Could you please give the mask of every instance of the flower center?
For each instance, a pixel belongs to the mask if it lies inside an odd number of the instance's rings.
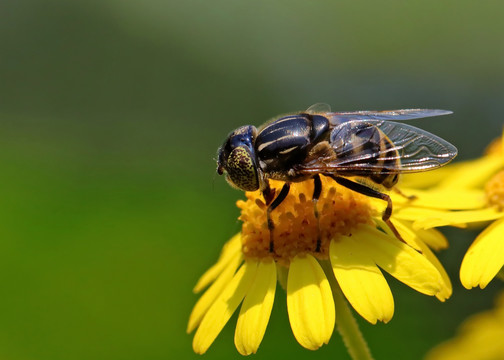
[[[320,259],[327,259],[330,240],[337,239],[339,235],[351,235],[352,231],[357,225],[372,222],[371,215],[374,210],[369,204],[369,199],[365,196],[354,192],[338,185],[331,178],[321,177],[322,183],[322,192],[316,205],[319,213],[319,221],[318,225],[315,215],[314,203],[312,199],[314,185],[312,180],[291,184],[290,191],[287,197],[276,209],[271,212],[271,218],[274,224],[273,237],[274,252],[270,252],[270,234],[267,224],[266,207],[261,191],[246,192],[247,201],[237,200],[237,206],[242,210],[239,219],[243,222],[242,229],[242,251],[245,258],[258,259],[272,258],[282,265],[288,266],[292,258],[299,254],[309,253]],[[277,195],[284,183],[279,181],[270,181],[270,185]],[[320,250],[316,251],[319,236],[321,243]]]
[[[496,174],[489,180],[485,186],[486,197],[489,204],[497,206],[500,210],[504,209],[504,170],[502,170]]]

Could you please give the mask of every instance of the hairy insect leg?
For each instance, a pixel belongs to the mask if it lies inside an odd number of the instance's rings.
[[[321,244],[320,226],[319,213],[317,207],[318,200],[321,194],[322,189],[322,185],[320,177],[318,174],[313,177],[314,183],[314,190],[312,198],[312,202],[314,207],[314,213],[317,224],[317,240],[315,252],[320,252]]]
[[[406,243],[393,224],[390,220],[390,217],[392,213],[392,202],[390,196],[386,194],[380,192],[362,184],[352,181],[348,179],[336,176],[331,176],[337,183],[351,190],[370,197],[377,198],[383,200],[387,202],[387,206],[382,215],[382,219],[387,225],[397,238],[404,243]]]
[[[268,206],[267,211],[267,223],[270,236],[269,252],[272,253],[274,252],[274,238],[273,236],[274,224],[271,218],[271,212],[277,207],[281,204],[288,194],[290,189],[290,183],[285,183],[277,197],[273,201],[274,193],[269,186],[263,191],[263,195]]]

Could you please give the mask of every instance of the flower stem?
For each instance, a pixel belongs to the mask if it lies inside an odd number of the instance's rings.
[[[373,358],[366,342],[361,332],[349,306],[335,278],[329,263],[323,265],[332,290],[336,311],[336,326],[350,355],[353,360],[372,360]]]

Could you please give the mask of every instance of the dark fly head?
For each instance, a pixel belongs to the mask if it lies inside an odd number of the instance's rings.
[[[217,171],[219,175],[226,174],[226,179],[231,186],[247,191],[253,191],[258,190],[260,186],[258,165],[254,145],[255,140],[257,133],[257,129],[253,126],[242,126],[229,134],[223,145],[219,148],[218,152]]]

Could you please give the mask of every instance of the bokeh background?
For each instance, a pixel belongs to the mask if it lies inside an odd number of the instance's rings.
[[[273,115],[305,109],[314,102],[328,102],[336,110],[381,109],[420,107],[451,109],[455,115],[413,122],[459,146],[461,160],[478,156],[489,141],[500,134],[503,125],[504,61],[502,2],[461,0],[442,1],[245,1],[19,0],[1,2],[0,6],[0,359],[52,359],[163,359],[196,358],[191,349],[192,336],[185,333],[188,315],[197,298],[191,291],[199,275],[215,261],[223,242],[240,229],[235,201],[244,196],[215,175],[215,152],[229,131],[243,124],[259,125]],[[459,284],[457,269],[473,234],[451,231],[452,248],[439,255],[454,279],[454,296],[445,304],[417,293],[389,278],[396,300],[396,315],[388,325],[359,322],[376,358],[420,358],[431,346],[453,335],[456,328],[468,314],[491,306],[493,294],[502,286],[494,281],[487,290],[464,291]],[[336,332],[329,345],[313,353],[297,345],[288,326],[284,293],[279,290],[270,325],[256,358],[349,358]],[[233,345],[234,317],[204,357],[212,359],[239,357]]]

